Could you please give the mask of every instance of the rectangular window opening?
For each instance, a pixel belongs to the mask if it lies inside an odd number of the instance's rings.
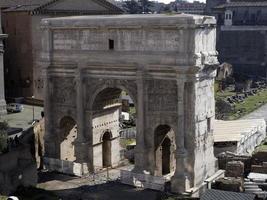
[[[210,132],[211,130],[211,118],[207,118],[207,131]]]
[[[114,48],[114,40],[110,39],[109,40],[109,50],[113,50]]]

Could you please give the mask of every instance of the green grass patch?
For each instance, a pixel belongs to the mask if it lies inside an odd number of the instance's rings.
[[[134,107],[129,107],[129,114],[132,115],[136,113],[136,108]]]
[[[248,96],[243,102],[234,104],[234,108],[232,112],[230,113],[224,113],[224,119],[227,120],[234,120],[243,117],[243,116],[248,114],[255,110],[266,103],[267,103],[267,89],[263,89],[263,90],[257,92],[257,94],[253,96]],[[235,95],[236,93],[232,91],[227,91],[223,92],[217,92],[214,98],[218,100],[219,98],[224,99],[225,99],[230,96]]]
[[[265,89],[259,92],[254,96],[250,96],[245,99],[244,102],[238,103],[235,104],[234,112],[229,115],[229,119],[231,120],[233,119],[237,119],[255,110],[266,103],[267,101],[267,90]]]
[[[0,196],[0,200],[7,200],[8,197],[4,196]]]
[[[267,138],[265,138],[263,142],[258,146],[256,148],[254,151],[254,153],[261,152],[267,152]]]
[[[255,150],[255,152],[267,152],[267,145],[262,145],[258,146]]]
[[[217,92],[215,96],[215,98],[224,98],[237,94],[235,92],[231,91],[227,91],[223,92]]]

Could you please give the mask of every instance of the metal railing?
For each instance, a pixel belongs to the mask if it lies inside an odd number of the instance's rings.
[[[130,128],[122,129],[120,132],[120,138],[125,139],[135,139],[136,137],[136,127],[132,127]]]

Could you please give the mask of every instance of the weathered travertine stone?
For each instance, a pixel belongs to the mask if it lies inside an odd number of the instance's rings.
[[[57,141],[60,120],[65,116],[69,116],[77,122],[78,128],[77,138],[74,146],[75,156],[79,158],[78,163],[87,163],[87,169],[91,172],[104,165],[104,146],[111,146],[111,165],[118,162],[119,158],[118,131],[119,122],[111,120],[108,124],[108,119],[119,117],[119,109],[108,109],[110,107],[105,103],[116,100],[117,91],[124,90],[131,96],[135,104],[137,112],[137,133],[135,155],[135,167],[133,172],[122,173],[122,182],[150,188],[163,188],[154,182],[163,179],[151,178],[157,175],[171,176],[171,190],[178,193],[182,193],[193,187],[198,188],[203,184],[204,180],[215,172],[215,160],[213,152],[214,90],[213,86],[216,73],[217,62],[215,21],[213,17],[178,14],[180,15],[133,15],[111,16],[92,16],[46,19],[42,21],[43,33],[43,44],[42,61],[45,72],[45,108],[46,118],[45,153],[47,157],[59,159],[60,141]],[[111,143],[104,144],[105,133],[110,133],[112,137]],[[98,132],[100,126],[102,134]]]

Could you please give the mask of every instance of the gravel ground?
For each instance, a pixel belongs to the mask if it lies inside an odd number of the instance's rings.
[[[163,194],[160,192],[151,190],[147,190],[126,185],[120,183],[119,180],[120,169],[126,169],[130,170],[134,166],[128,166],[109,170],[109,179],[107,179],[107,173],[106,171],[93,175],[87,176],[80,178],[61,174],[48,172],[43,172],[39,173],[39,180],[38,187],[49,191],[53,191],[57,195],[63,200],[113,200],[149,200],[157,200],[162,199]]]

